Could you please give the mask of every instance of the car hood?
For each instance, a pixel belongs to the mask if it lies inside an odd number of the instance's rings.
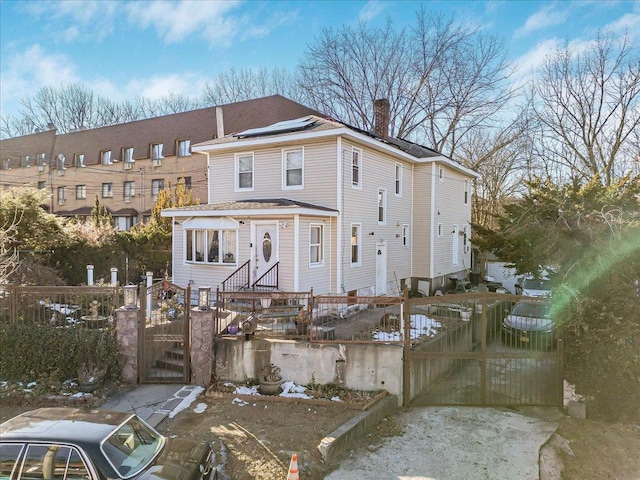
[[[186,439],[180,439],[168,438],[165,447],[154,463],[138,477],[135,479],[144,480],[161,480],[169,479],[182,480],[199,479],[209,475],[208,474],[214,466],[213,464],[214,460],[213,454],[209,444]]]
[[[548,318],[544,318],[530,317],[510,314],[505,318],[504,322],[506,326],[523,331],[547,331],[553,328],[553,320]]]

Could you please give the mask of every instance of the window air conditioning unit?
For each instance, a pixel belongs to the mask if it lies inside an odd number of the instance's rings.
[[[131,203],[132,201],[132,197],[130,196],[126,196],[125,199],[125,203]]]
[[[63,199],[59,199],[58,201],[58,205],[63,205],[65,204],[65,200]]]
[[[152,162],[152,166],[154,167],[158,167],[162,165],[162,159],[158,158],[159,159],[153,159]]]
[[[45,170],[45,166],[43,165],[38,165],[38,170],[39,172],[43,172]]]
[[[124,162],[124,168],[125,170],[129,170],[132,169],[133,163],[131,162]]]
[[[58,176],[64,176],[65,174],[65,170],[67,169],[60,168],[56,171],[58,171]]]

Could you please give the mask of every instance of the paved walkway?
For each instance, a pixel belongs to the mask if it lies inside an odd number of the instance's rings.
[[[126,390],[118,393],[100,406],[101,409],[105,409],[135,413],[153,427],[157,425],[168,416],[171,418],[176,414],[189,406],[204,389],[197,386],[188,386],[176,384],[137,385]]]

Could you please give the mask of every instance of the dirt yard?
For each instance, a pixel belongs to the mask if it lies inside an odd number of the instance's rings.
[[[308,400],[254,398],[239,402],[231,394],[217,398],[200,398],[188,409],[161,423],[158,428],[166,436],[175,435],[213,441],[223,465],[221,478],[236,479],[242,478],[263,480],[286,477],[292,453],[297,453],[300,478],[307,480],[320,480],[336,466],[323,464],[317,447],[320,440],[358,412],[348,407],[346,403],[332,402],[326,405],[317,405]],[[564,464],[562,479],[600,480],[605,479],[640,480],[640,426],[631,425],[607,424],[591,420],[578,420],[562,416],[557,433],[556,449]],[[403,434],[394,416],[403,414],[401,409],[395,414],[381,422],[348,453],[371,450],[384,438]],[[8,405],[0,403],[0,415],[2,420],[35,407],[27,405]]]

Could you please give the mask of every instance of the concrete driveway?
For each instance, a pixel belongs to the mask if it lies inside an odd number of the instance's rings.
[[[496,480],[539,480],[539,452],[541,447],[556,430],[557,424],[552,420],[562,414],[556,409],[529,409],[526,415],[504,409],[465,407],[418,407],[395,413],[394,421],[405,430],[403,436],[385,438],[380,445],[366,445],[351,451],[348,458],[342,461],[339,468],[328,476],[325,480],[359,480],[367,478],[407,480],[472,480],[487,479]]]

